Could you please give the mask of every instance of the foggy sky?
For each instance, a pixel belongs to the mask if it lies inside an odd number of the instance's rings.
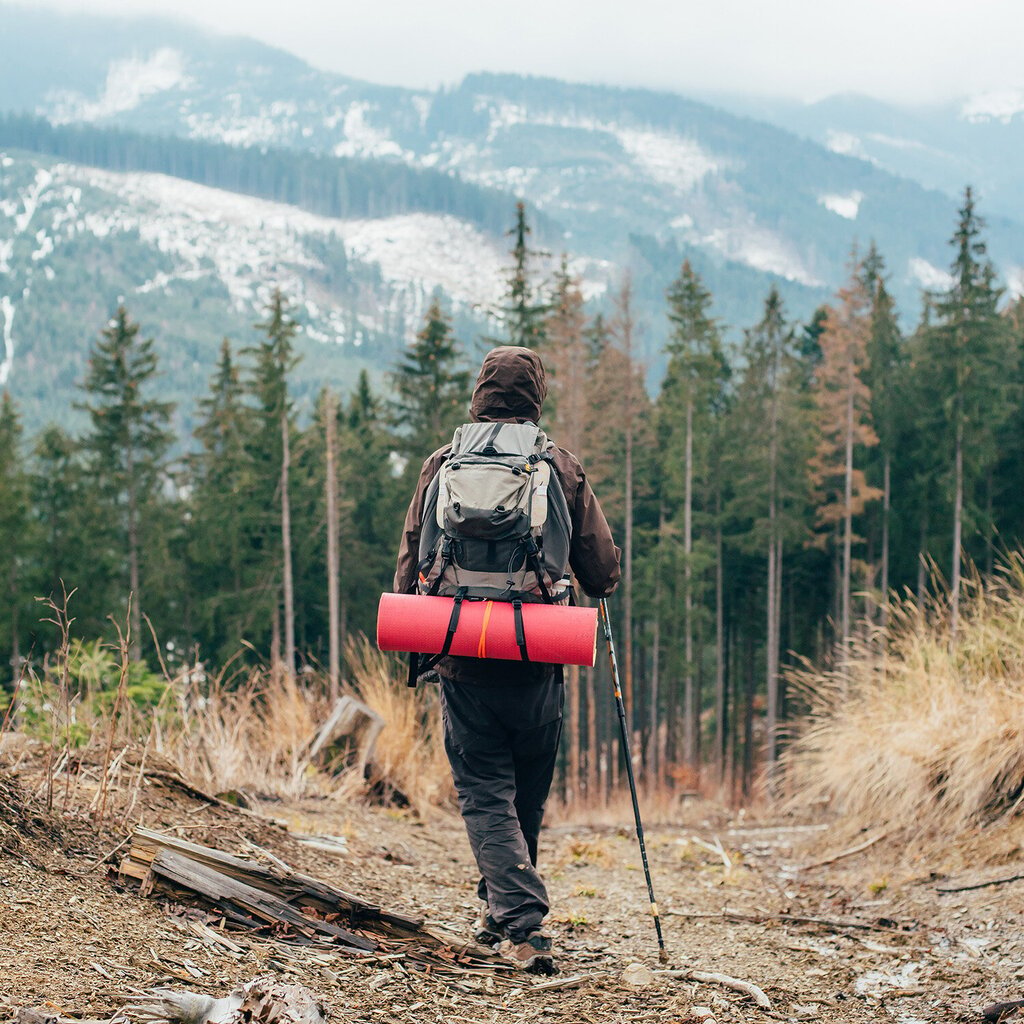
[[[454,83],[471,70],[514,71],[582,81],[669,89],[680,92],[740,92],[811,100],[835,93],[856,92],[909,103],[938,101],[986,90],[1024,86],[1019,50],[1024,36],[1024,2],[1016,0],[836,0],[536,0],[374,0],[72,0],[28,0],[35,5],[90,12],[167,14],[220,31],[248,35],[289,50],[319,67],[379,83],[431,88]]]

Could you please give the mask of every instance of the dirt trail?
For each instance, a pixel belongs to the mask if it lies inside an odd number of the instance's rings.
[[[672,967],[718,972],[753,982],[765,990],[774,1008],[765,1012],[737,991],[660,975],[643,988],[628,984],[622,969],[635,960],[660,969],[635,838],[629,829],[555,826],[542,835],[542,866],[554,900],[550,925],[559,953],[560,979],[583,976],[572,989],[539,988],[545,980],[529,976],[440,978],[409,972],[400,963],[370,964],[349,956],[230,932],[238,951],[201,941],[189,928],[187,911],[115,886],[94,863],[126,835],[122,827],[97,835],[81,820],[18,819],[0,790],[0,866],[0,1020],[14,1007],[46,1003],[73,1017],[109,1017],[131,990],[166,985],[223,994],[235,983],[269,970],[310,987],[322,998],[333,1021],[558,1022],[698,1022],[710,1010],[719,1023],[767,1020],[851,1022],[978,1021],[981,1005],[1024,996],[1024,881],[944,895],[925,869],[905,878],[883,877],[892,851],[880,846],[829,867],[800,872],[810,841],[819,853],[829,845],[822,827],[735,820],[709,808],[689,811],[688,824],[650,829],[649,849]],[[300,845],[285,827],[181,796],[153,783],[133,816],[142,823],[257,860],[265,850],[293,866],[390,907],[418,912],[448,931],[466,934],[475,911],[474,876],[461,822],[447,813],[423,823],[404,813],[317,801],[263,804],[261,810],[297,832],[344,836],[348,851],[338,856]],[[867,923],[861,928],[780,919],[780,915]]]

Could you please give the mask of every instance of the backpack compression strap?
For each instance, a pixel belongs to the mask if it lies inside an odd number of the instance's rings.
[[[422,659],[415,653],[410,653],[410,665],[407,686],[415,687],[418,676],[434,667],[449,654],[454,637],[456,633],[461,613],[461,609],[466,592],[466,588],[460,588],[454,597],[452,610],[444,643],[442,649],[438,654]]]

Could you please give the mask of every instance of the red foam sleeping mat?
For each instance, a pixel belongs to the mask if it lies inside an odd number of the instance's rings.
[[[528,656],[533,662],[593,666],[596,653],[597,608],[539,604],[523,604],[523,625]],[[442,651],[454,603],[451,597],[385,594],[380,599],[377,623],[377,640],[380,650],[434,654]],[[513,606],[508,602],[467,600],[463,604],[456,632],[450,650],[451,655],[520,661],[522,656],[516,642]]]

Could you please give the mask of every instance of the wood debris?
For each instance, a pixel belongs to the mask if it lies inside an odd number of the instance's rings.
[[[396,956],[414,967],[453,973],[505,970],[509,967],[500,957],[472,943],[425,926],[423,919],[388,911],[353,894],[289,868],[280,859],[268,866],[146,828],[137,828],[118,870],[119,879],[137,881],[143,897],[159,892],[214,912],[229,927],[269,934],[278,940],[306,945],[325,945],[354,954]],[[204,924],[191,930],[199,937],[231,947],[219,933]]]

